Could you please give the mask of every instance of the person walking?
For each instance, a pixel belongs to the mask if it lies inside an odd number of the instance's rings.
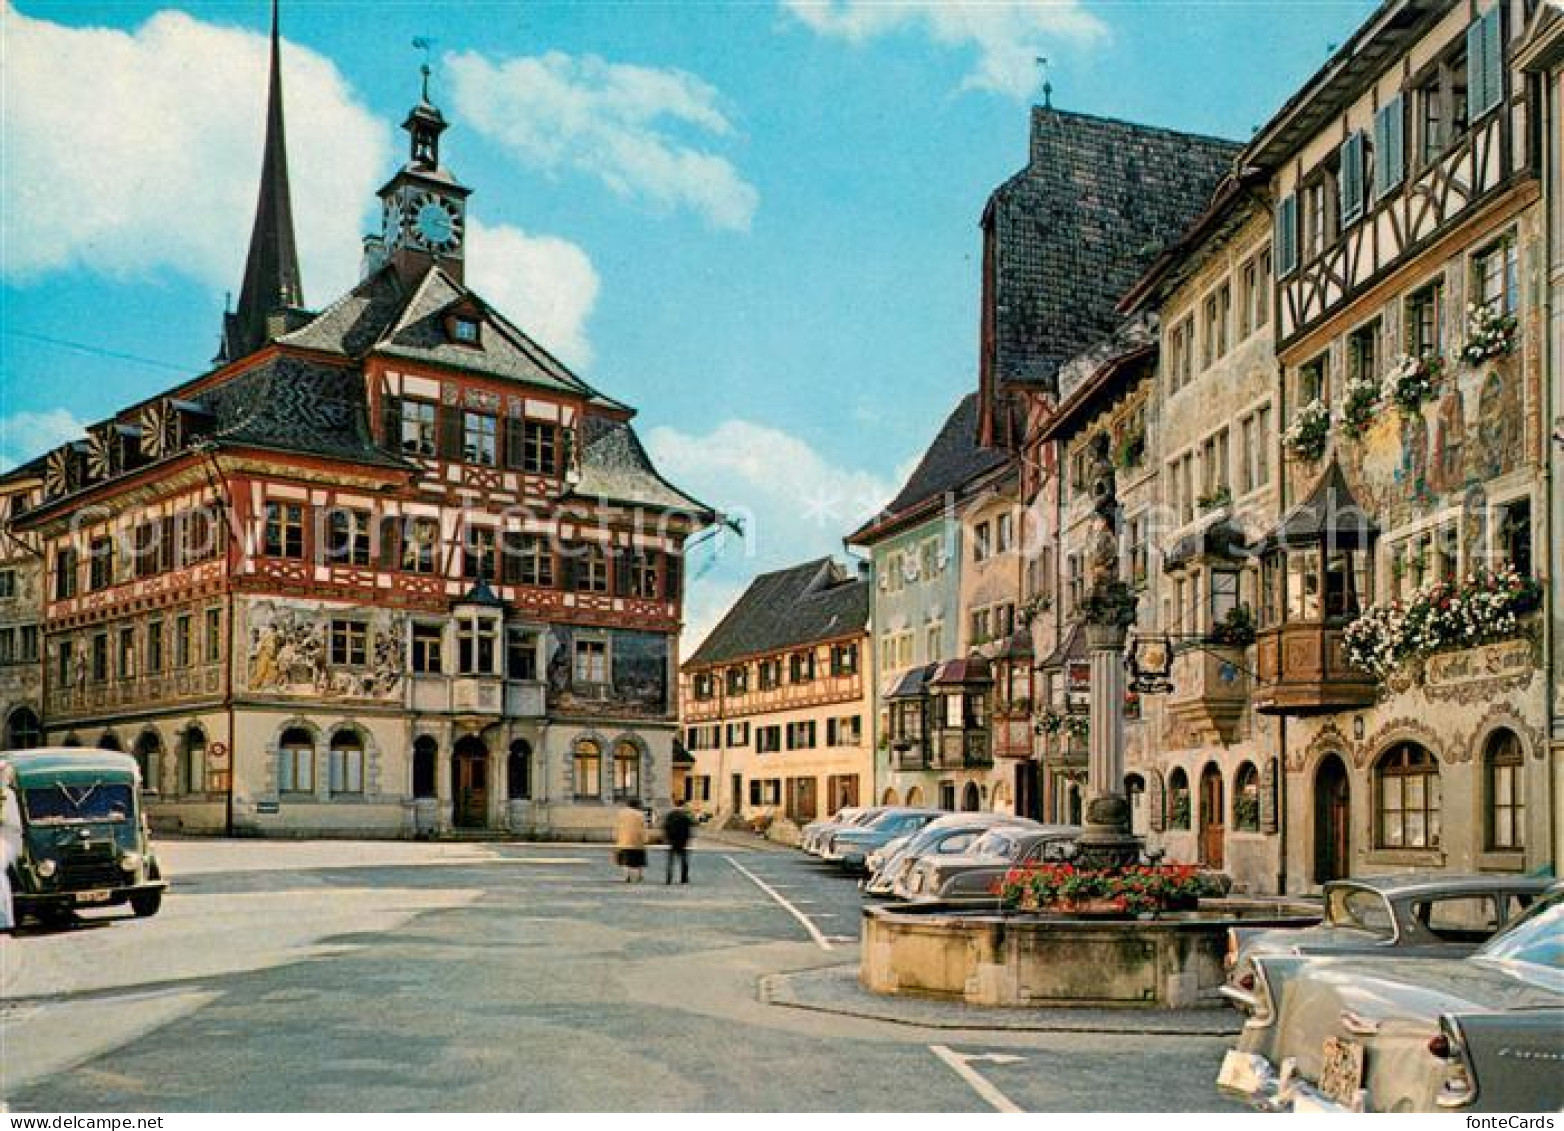
[[[675,858],[679,862],[680,884],[689,884],[689,845],[693,837],[695,821],[682,802],[675,805],[666,815],[663,822],[663,830],[668,849],[666,878],[665,883],[671,885],[673,881]]]
[[[625,869],[624,882],[641,882],[644,878],[644,871],[646,863],[646,821],[638,799],[631,798],[626,800],[616,819],[615,827],[616,862]]]

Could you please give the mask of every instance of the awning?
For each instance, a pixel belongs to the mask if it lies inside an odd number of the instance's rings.
[[[926,685],[939,666],[931,664],[911,669],[901,675],[883,697],[888,700],[919,698],[924,695]]]
[[[1330,465],[1305,500],[1289,511],[1282,521],[1257,547],[1261,551],[1325,544],[1332,549],[1365,549],[1377,531],[1377,526],[1353,495],[1337,462],[1333,459]]]
[[[989,661],[978,654],[974,653],[965,658],[946,661],[939,665],[936,673],[929,682],[933,685],[965,685],[992,682]]]

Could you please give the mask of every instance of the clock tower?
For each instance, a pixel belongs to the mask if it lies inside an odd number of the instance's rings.
[[[448,125],[439,109],[430,102],[428,91],[429,68],[424,66],[422,100],[412,108],[402,126],[410,136],[409,161],[378,191],[382,204],[382,232],[378,241],[371,239],[373,267],[389,262],[407,284],[415,282],[436,263],[460,283],[463,278],[467,198],[472,190],[459,184],[439,160],[440,137]]]

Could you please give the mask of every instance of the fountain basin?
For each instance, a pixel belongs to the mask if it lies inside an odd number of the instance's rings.
[[[1218,991],[1225,978],[1224,959],[1229,927],[1304,927],[1319,921],[1319,911],[1306,905],[1228,898],[1201,900],[1197,910],[1162,914],[1152,919],[1109,919],[1052,914],[974,911],[936,904],[866,908],[859,980],[869,991],[964,1001],[973,1005],[1167,1009],[1208,1007],[1223,1004]]]

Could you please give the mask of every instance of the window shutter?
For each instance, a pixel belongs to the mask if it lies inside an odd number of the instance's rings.
[[[1290,194],[1280,201],[1277,208],[1275,244],[1277,249],[1276,260],[1277,278],[1285,277],[1297,268],[1297,199],[1295,194]]]
[[[503,584],[513,585],[521,583],[522,550],[524,543],[523,537],[518,533],[506,531],[500,534],[499,550],[500,556],[500,579]]]
[[[559,560],[560,586],[565,591],[575,591],[577,587],[576,581],[580,558],[581,546],[564,547]]]
[[[1376,111],[1374,123],[1375,193],[1376,198],[1382,197],[1401,183],[1404,175],[1404,118],[1402,97],[1397,95]]]
[[[576,429],[569,427],[565,427],[558,430],[558,442],[556,446],[556,465],[553,469],[544,469],[554,475],[563,476],[571,472],[575,466],[575,459]]]
[[[665,599],[669,601],[677,601],[681,599],[681,580],[682,558],[681,553],[673,553],[665,556],[664,563],[664,589]]]
[[[629,596],[631,589],[631,576],[632,554],[628,547],[608,546],[605,551],[609,556],[614,578],[614,593],[621,597]]]
[[[1363,134],[1355,132],[1346,139],[1339,150],[1340,174],[1338,184],[1341,214],[1343,225],[1349,224],[1362,216],[1364,209]]]
[[[1468,27],[1466,39],[1468,76],[1467,97],[1468,121],[1472,122],[1499,104],[1503,93],[1503,46],[1501,16],[1501,6],[1495,6]]]
[[[504,463],[507,468],[513,470],[520,470],[523,466],[524,438],[524,421],[519,418],[508,418],[504,421],[505,431],[505,444]]]
[[[401,546],[401,518],[397,516],[384,516],[380,523],[380,567],[384,570],[396,570],[400,568]]]
[[[175,568],[176,561],[175,550],[175,538],[176,534],[174,518],[170,516],[164,516],[161,520],[159,555],[160,568],[165,571]]]
[[[382,398],[382,446],[395,452],[401,450],[401,399],[388,394]]]
[[[458,405],[442,405],[440,409],[440,430],[441,458],[448,462],[464,462],[464,423],[462,411]]]
[[[1504,67],[1503,4],[1497,4],[1482,18],[1488,29],[1484,34],[1484,65],[1486,84],[1485,110],[1498,106],[1503,101],[1504,85]]]

